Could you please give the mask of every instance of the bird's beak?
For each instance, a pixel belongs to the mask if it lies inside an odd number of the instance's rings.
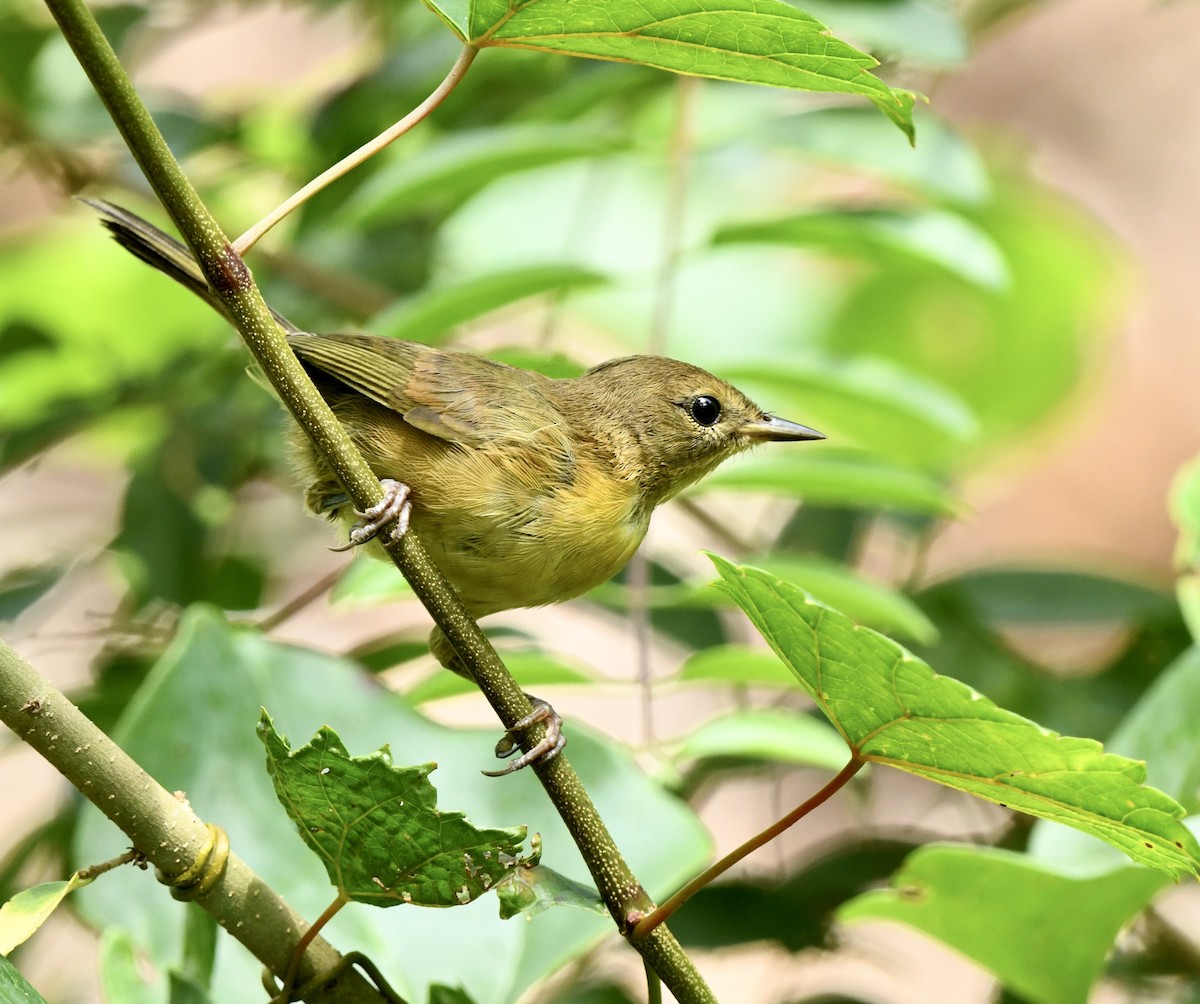
[[[764,441],[789,441],[822,440],[826,438],[824,434],[812,428],[780,418],[768,415],[759,421],[747,424],[742,430],[743,434],[752,439]]]

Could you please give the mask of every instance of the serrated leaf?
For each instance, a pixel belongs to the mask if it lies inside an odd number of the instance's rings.
[[[565,664],[561,658],[540,651],[511,652],[507,651],[503,653],[504,663],[522,688],[535,689],[546,686],[587,684],[595,681],[594,675],[581,666]],[[413,706],[477,691],[476,685],[456,674],[439,669],[407,691],[404,698]]]
[[[853,94],[868,98],[909,136],[913,136],[911,93],[892,89],[869,71],[878,60],[833,37],[822,23],[781,0],[609,0],[605,3],[581,3],[576,0],[535,0],[517,5],[505,0],[477,0],[465,6],[460,0],[425,0],[467,42],[478,47],[499,46],[533,49],[589,58],[638,63],[689,75],[814,91]]]
[[[937,938],[992,971],[1007,986],[1033,1004],[1084,1004],[1120,929],[1167,883],[1163,875],[1127,866],[1106,875],[1084,879],[1065,875],[1025,856],[998,849],[935,844],[922,847],[909,856],[888,890],[868,892],[846,904],[837,915],[842,923],[883,918],[903,923]]]
[[[826,724],[808,715],[776,710],[748,710],[735,712],[708,721],[689,735],[671,757],[676,764],[699,759],[732,758],[823,767],[837,772],[847,762],[847,749],[839,735]]]
[[[282,731],[309,736],[325,723],[369,749],[402,743],[413,761],[438,760],[438,789],[446,803],[490,820],[520,820],[543,834],[546,864],[582,882],[589,877],[561,819],[547,799],[535,797],[536,778],[527,772],[502,785],[481,775],[497,737],[496,728],[452,729],[412,711],[401,697],[376,685],[350,660],[273,641],[254,631],[231,627],[217,611],[200,606],[186,612],[169,648],[128,707],[114,734],[124,749],[169,790],[185,790],[197,812],[222,824],[239,853],[261,877],[306,916],[317,917],[332,897],[320,865],[283,811],[264,811],[276,798],[254,727],[262,706],[271,707]],[[430,983],[463,986],[479,1004],[503,1004],[517,999],[535,982],[560,969],[564,958],[584,951],[611,931],[611,921],[577,910],[548,912],[521,924],[498,924],[491,909],[446,910],[344,909],[334,921],[334,938],[370,954],[390,981],[414,1001],[425,1001]],[[691,878],[711,855],[710,838],[690,810],[649,778],[624,751],[578,722],[571,722],[572,761],[634,870],[655,896],[664,895]],[[133,931],[141,955],[164,971],[179,959],[184,912],[139,872],[120,868],[75,894],[89,923],[101,928],[121,924]],[[210,992],[215,1001],[236,1001],[255,983],[262,964],[232,941],[218,951]],[[84,807],[73,852],[82,861],[109,857],[120,832],[98,810]],[[203,736],[204,756],[196,755],[196,736]],[[655,841],[639,839],[650,829],[661,838]]]
[[[1178,877],[1200,871],[1200,845],[1180,821],[1185,809],[1161,791],[1143,785],[1145,765],[1107,752],[1094,740],[1059,736],[992,703],[960,682],[940,675],[894,641],[854,623],[799,589],[757,569],[738,566],[710,554],[721,577],[717,585],[741,607],[859,758],[888,765],[1033,815],[1061,822],[1104,839],[1135,860]]]
[[[597,272],[568,265],[542,265],[515,268],[473,277],[449,284],[434,287],[375,316],[369,325],[374,334],[438,345],[460,324],[479,317],[499,308],[536,295],[600,285],[607,280]]]
[[[6,958],[0,955],[0,1000],[7,1004],[48,1004],[45,1000],[23,977],[13,964]]]
[[[68,880],[42,883],[19,892],[0,907],[0,955],[6,955],[25,941],[40,928],[69,893],[87,884],[91,880],[84,880],[76,873]]]
[[[915,470],[892,463],[862,452],[839,452],[824,448],[818,453],[801,453],[797,451],[772,451],[724,465],[690,491],[694,494],[712,490],[751,491],[798,498],[811,503],[840,506],[881,508],[922,514],[951,515],[962,511],[962,507],[939,481]]]
[[[595,888],[573,880],[543,865],[530,868],[518,867],[509,870],[495,887],[500,904],[500,917],[506,920],[521,913],[525,913],[531,916],[556,906],[571,906],[607,916],[608,912]]]
[[[757,566],[785,581],[800,586],[830,606],[846,612],[854,621],[884,631],[898,633],[909,639],[926,644],[934,643],[938,635],[937,628],[923,611],[900,591],[865,578],[847,565],[825,559],[787,556],[766,556],[750,560]]]
[[[406,904],[440,907],[463,905],[486,893],[518,859],[525,838],[526,828],[476,828],[461,813],[438,811],[435,791],[427,776],[437,765],[396,767],[386,747],[366,756],[351,758],[335,732],[324,726],[308,744],[294,751],[275,730],[268,714],[263,710],[257,732],[267,750],[267,764],[279,798],[304,839],[324,863],[331,882],[346,898],[379,906]]]
[[[820,249],[885,265],[898,259],[914,259],[935,265],[987,291],[1006,290],[1011,278],[1005,259],[995,242],[986,233],[958,213],[943,209],[915,209],[899,210],[867,209],[851,211],[810,212],[789,217],[776,217],[760,222],[747,222],[725,225],[714,235],[714,243],[768,243]]]

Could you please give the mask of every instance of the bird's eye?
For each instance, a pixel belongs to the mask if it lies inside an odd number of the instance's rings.
[[[721,407],[719,401],[711,396],[701,395],[692,400],[689,407],[690,416],[702,427],[711,427],[719,420],[721,413]]]

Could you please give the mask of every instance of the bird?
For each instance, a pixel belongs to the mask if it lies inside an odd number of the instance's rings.
[[[708,474],[726,459],[762,443],[824,440],[816,429],[769,414],[729,383],[688,362],[652,355],[633,355],[606,361],[573,378],[552,378],[471,352],[362,333],[309,334],[272,310],[290,346],[384,488],[384,501],[366,512],[358,512],[328,464],[295,423],[289,432],[290,452],[310,512],[351,524],[347,548],[363,545],[380,534],[401,535],[411,521],[432,558],[473,617],[567,601],[608,580],[627,564],[646,534],[653,510]],[[133,212],[100,199],[81,199],[100,213],[104,224],[123,247],[192,291],[230,319],[188,248]],[[535,720],[547,722],[548,738],[495,774],[505,773],[557,754],[565,742],[560,719],[546,703],[534,698],[534,715],[517,723],[496,748],[499,757],[516,751],[516,737]],[[435,626],[429,648],[443,666],[471,678],[445,637]]]

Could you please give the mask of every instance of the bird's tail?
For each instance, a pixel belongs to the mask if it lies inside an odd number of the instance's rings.
[[[101,215],[103,224],[119,244],[143,261],[164,273],[197,295],[233,323],[225,306],[206,281],[192,253],[185,245],[134,213],[107,201],[79,196],[79,200],[92,207]],[[274,318],[289,334],[301,330],[273,309]]]

